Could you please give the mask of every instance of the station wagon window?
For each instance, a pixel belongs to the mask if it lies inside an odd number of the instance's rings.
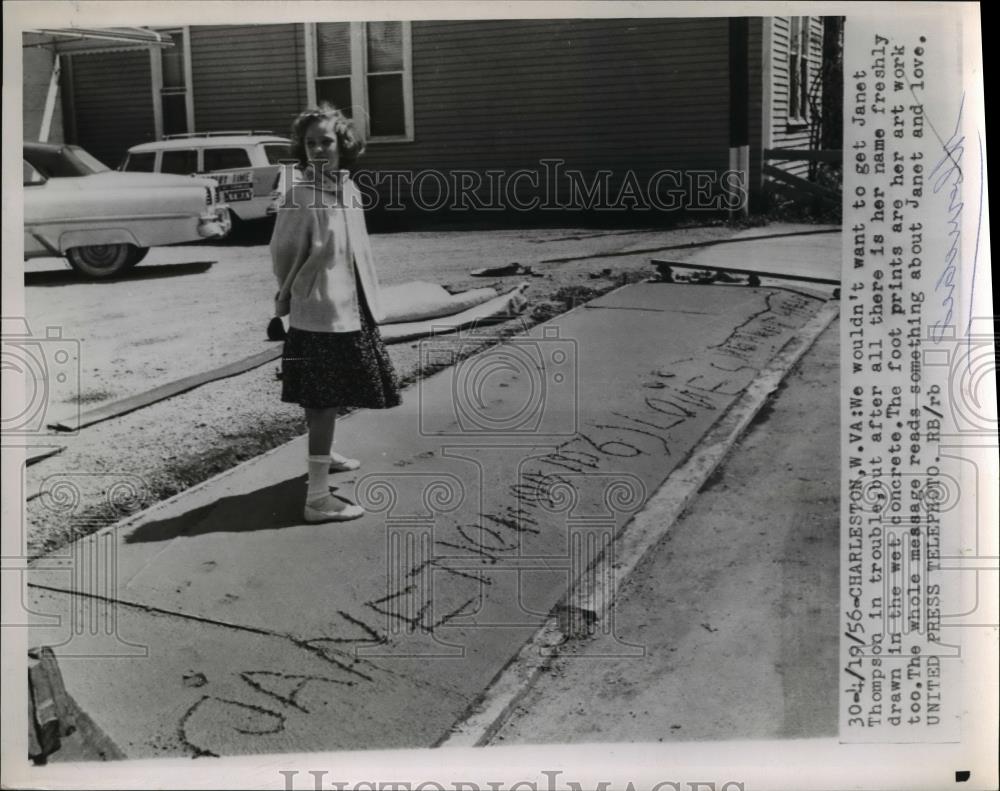
[[[160,172],[169,174],[188,175],[198,171],[197,160],[197,152],[193,150],[166,150],[162,152]]]
[[[125,171],[134,172],[154,172],[155,164],[155,152],[129,153],[124,169]]]
[[[308,99],[310,104],[331,103],[351,116],[369,142],[413,141],[412,63],[410,22],[397,21],[379,22],[321,23],[306,26],[307,78]]]
[[[249,156],[244,148],[216,148],[203,150],[204,163],[203,168],[206,172],[221,170],[252,167]]]
[[[788,62],[789,78],[788,124],[803,125],[808,123],[807,115],[808,111],[809,41],[809,16],[791,17],[790,24],[789,49],[789,58]]]
[[[289,146],[287,144],[276,143],[272,144],[265,144],[264,149],[268,164],[273,165],[292,159]]]

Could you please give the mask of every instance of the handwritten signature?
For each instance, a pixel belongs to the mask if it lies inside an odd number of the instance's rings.
[[[947,237],[950,243],[944,258],[945,266],[934,286],[935,291],[943,294],[941,304],[945,311],[943,319],[936,320],[930,330],[932,339],[936,342],[941,340],[947,327],[951,326],[955,307],[955,280],[960,259],[961,235],[961,217],[964,205],[960,195],[964,178],[961,163],[964,154],[965,136],[960,134],[964,100],[963,94],[954,130],[948,140],[943,143],[944,153],[930,173],[933,191],[936,195],[949,186],[948,201]]]
[[[934,290],[941,295],[941,306],[945,312],[943,317],[934,322],[930,329],[930,337],[935,342],[940,341],[953,324],[955,313],[957,278],[960,261],[962,236],[962,216],[965,204],[962,198],[962,187],[964,180],[962,161],[965,152],[966,138],[961,132],[965,98],[963,93],[954,127],[950,137],[942,143],[943,154],[929,174],[934,194],[938,194],[947,189],[948,202],[947,215],[947,238],[949,243],[944,258],[944,267],[934,286]],[[978,234],[977,230],[976,251],[973,259],[972,274],[973,289],[978,258]],[[981,182],[981,167],[977,172]],[[977,229],[980,223],[977,216]],[[982,209],[980,200],[979,213]]]

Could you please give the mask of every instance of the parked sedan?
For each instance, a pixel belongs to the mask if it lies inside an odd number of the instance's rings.
[[[24,234],[26,259],[47,256],[66,257],[75,269],[92,278],[112,277],[138,264],[151,247],[225,236],[230,228],[228,206],[219,200],[218,184],[212,179],[148,173],[124,173],[112,170],[77,145],[25,143],[23,148],[24,182]]]

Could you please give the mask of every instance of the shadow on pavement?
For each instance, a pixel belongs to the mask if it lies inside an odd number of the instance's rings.
[[[215,502],[170,518],[143,523],[124,538],[125,544],[168,541],[180,537],[190,537],[218,532],[238,533],[291,527],[303,524],[302,513],[306,476],[302,475],[249,493],[224,497]]]
[[[95,283],[131,281],[199,274],[207,271],[217,262],[213,261],[200,261],[183,263],[145,266],[141,265],[118,276],[99,279],[88,278],[72,269],[25,272],[24,281],[26,286],[54,286],[84,283]]]

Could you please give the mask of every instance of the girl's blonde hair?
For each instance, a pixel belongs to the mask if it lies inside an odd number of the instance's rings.
[[[309,161],[305,148],[304,137],[309,126],[317,121],[334,121],[334,125],[341,165],[346,168],[351,167],[365,150],[364,142],[357,133],[353,121],[340,110],[325,103],[316,108],[311,108],[304,111],[293,122],[291,130],[291,153],[296,159],[300,168],[307,168]]]

